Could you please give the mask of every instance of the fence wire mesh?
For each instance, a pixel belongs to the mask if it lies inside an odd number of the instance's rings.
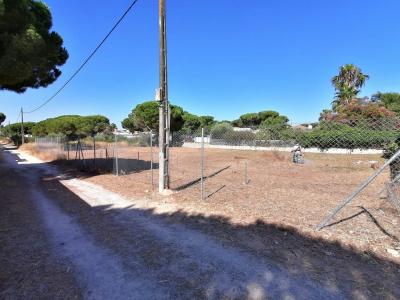
[[[400,184],[397,182],[386,183],[387,194],[387,198],[391,203],[398,211],[400,214]]]
[[[202,170],[200,166],[203,152],[204,192],[200,189],[199,198],[207,198],[221,192],[227,197],[243,196],[246,185],[254,179],[256,183],[262,185],[262,167],[270,168],[264,162],[255,160],[253,155],[248,155],[254,150],[271,154],[269,158],[265,155],[266,160],[271,159],[273,165],[275,161],[293,161],[291,152],[298,146],[306,153],[343,155],[324,159],[324,168],[340,169],[349,169],[349,180],[354,182],[354,177],[350,180],[350,174],[356,170],[370,168],[371,171],[377,167],[382,158],[389,158],[398,148],[400,123],[397,118],[379,118],[381,119],[357,120],[342,120],[338,122],[332,122],[324,121],[309,127],[305,125],[296,127],[282,126],[266,126],[258,129],[244,128],[234,128],[228,124],[218,124],[209,130],[205,129],[204,143],[205,151],[201,152],[202,142],[200,130],[190,132],[186,131],[173,133],[171,145],[185,149],[199,149],[195,157],[192,153],[191,160],[198,160],[188,168],[189,164],[184,163],[187,167],[182,172],[172,166],[174,180],[172,185],[172,189],[188,188],[200,182]],[[399,172],[392,165],[388,169],[386,181]],[[176,149],[177,153],[171,157],[182,162],[184,158],[184,151]],[[392,192],[390,201],[400,203],[400,194]],[[366,156],[352,156],[348,154],[369,154]],[[306,163],[313,162],[310,158],[306,156]],[[304,170],[304,176],[313,177]],[[291,183],[291,178],[281,178]],[[356,181],[352,188],[358,187]],[[316,157],[317,161],[322,159]]]
[[[279,176],[283,187],[296,180],[283,172],[275,172],[273,168],[285,168],[293,173],[291,152],[295,145],[300,145],[305,153],[305,164],[313,163],[313,170],[303,169],[304,178],[311,178],[323,168],[330,170],[326,178],[327,186],[334,183],[339,185],[345,182],[352,182],[354,189],[363,178],[356,176],[361,169],[368,175],[368,167],[374,168],[374,163],[378,163],[382,156],[387,158],[398,149],[400,122],[396,117],[364,120],[322,121],[316,124],[306,124],[294,127],[283,125],[262,126],[256,129],[248,128],[234,128],[229,124],[221,123],[209,128],[204,128],[204,139],[200,130],[172,132],[169,143],[169,156],[170,186],[173,191],[182,192],[183,197],[194,197],[201,199],[209,199],[215,196],[225,199],[263,194],[266,184],[274,185],[273,176]],[[37,137],[35,141],[36,150],[58,159],[65,160],[81,169],[103,173],[110,173],[120,176],[132,176],[132,184],[144,184],[154,190],[158,181],[158,141],[156,133],[142,132],[127,136],[115,135],[98,135],[70,141],[64,136]],[[398,186],[390,185],[389,200],[398,207],[400,196]],[[338,170],[348,170],[348,174],[343,173],[339,181],[333,175]],[[387,181],[399,172],[391,167]],[[361,156],[342,155],[339,159],[339,154],[368,154],[365,159]],[[332,195],[331,187],[324,192]],[[325,157],[309,155],[325,155],[332,154]],[[200,150],[204,141],[204,151]],[[203,178],[204,185],[200,185]]]
[[[386,118],[358,120],[342,120],[339,122],[322,121],[318,123],[301,125],[293,127],[285,124],[260,126],[258,129],[246,128],[234,128],[228,124],[218,124],[206,132],[206,142],[211,145],[247,147],[250,148],[280,148],[291,147],[299,143],[304,149],[323,150],[377,150],[382,149],[388,144],[396,141],[399,136],[400,123],[400,119],[394,117],[392,118]],[[198,142],[199,133],[191,132],[190,134],[186,133],[181,133],[182,139],[176,139],[175,144],[181,141],[190,142]]]
[[[139,172],[151,169],[151,164],[158,165],[158,161],[154,154],[159,151],[152,145],[154,138],[150,133],[141,133],[129,138],[118,136],[114,136],[113,149],[113,173],[117,175],[125,175]]]

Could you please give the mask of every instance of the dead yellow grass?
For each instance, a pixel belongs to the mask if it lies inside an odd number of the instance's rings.
[[[96,141],[96,147],[100,148],[101,147],[105,148],[109,147],[113,147],[113,143],[102,141]],[[127,145],[126,141],[125,143],[124,141],[124,146]],[[121,142],[120,142],[118,143],[123,143]]]
[[[288,159],[288,155],[289,154],[278,151],[272,151],[271,153],[274,160],[277,161],[285,161]]]
[[[21,146],[20,145],[20,149],[44,161],[48,162],[53,161],[62,160],[66,159],[66,158],[65,154],[61,154],[55,151],[39,151],[35,143],[28,143]]]

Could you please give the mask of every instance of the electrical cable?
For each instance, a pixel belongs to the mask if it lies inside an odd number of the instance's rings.
[[[92,52],[84,61],[80,66],[64,84],[49,98],[40,105],[37,107],[29,111],[23,113],[25,114],[29,114],[34,112],[40,109],[46,105],[51,101],[66,88],[69,83],[73,80],[86,65],[98,51],[101,47],[115,30],[118,26],[128,14],[138,1],[139,0],[134,0],[119,19],[108,33],[97,46]]]

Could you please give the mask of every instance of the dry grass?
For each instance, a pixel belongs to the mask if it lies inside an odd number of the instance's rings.
[[[279,161],[286,161],[288,158],[289,154],[278,151],[272,151],[271,153],[274,160]]]
[[[387,248],[400,248],[400,242],[392,237],[398,233],[397,227],[400,222],[400,217],[396,210],[384,199],[379,198],[378,194],[389,177],[388,172],[384,172],[352,203],[334,221],[346,220],[320,232],[315,232],[315,226],[363,181],[370,176],[378,164],[382,164],[383,160],[379,155],[361,155],[304,153],[305,165],[292,164],[290,153],[275,152],[205,149],[205,192],[206,199],[201,200],[198,180],[200,176],[200,149],[171,148],[170,162],[171,188],[175,190],[171,200],[178,208],[189,213],[224,216],[234,223],[248,224],[261,220],[268,223],[294,227],[306,234],[323,238],[387,257]],[[99,184],[110,190],[132,198],[144,197],[156,202],[165,201],[156,195],[158,172],[157,168],[153,173],[154,185],[151,185],[151,173],[149,169],[150,147],[118,146],[118,156],[121,160],[120,167],[129,162],[139,167],[123,176],[115,176],[111,174],[105,174],[89,177],[86,180]],[[33,146],[30,152],[48,161],[63,158],[51,153],[37,153]],[[153,148],[153,161],[156,167],[158,160],[158,149]],[[85,159],[92,159],[93,150],[84,150]],[[245,168],[247,164],[249,184],[245,184]],[[372,214],[376,222],[365,212],[358,215],[363,208]],[[97,158],[105,157],[98,148]]]
[[[377,155],[349,155],[317,154],[305,153],[305,165],[296,165],[291,162],[290,153],[205,149],[205,176],[209,176],[205,181],[205,199],[201,201],[199,185],[196,181],[200,175],[199,149],[171,148],[171,188],[176,190],[170,201],[182,210],[192,214],[218,215],[228,218],[233,223],[248,224],[261,220],[268,223],[294,227],[306,234],[339,242],[345,245],[393,259],[385,249],[400,247],[399,242],[389,235],[396,235],[400,217],[396,210],[385,199],[380,199],[377,194],[389,177],[387,171],[379,177],[352,203],[334,221],[340,221],[355,215],[365,208],[370,212],[382,228],[378,227],[366,212],[319,232],[315,232],[315,226],[363,181],[374,171],[369,161],[384,161]],[[123,176],[101,175],[86,179],[102,185],[108,189],[132,198],[143,197],[151,199],[157,203],[163,200],[156,195],[157,169],[154,173],[153,194],[150,182],[150,170],[143,170]],[[128,148],[120,152],[121,156],[135,158],[138,151],[142,160],[147,160],[147,148]],[[249,184],[245,185],[244,162],[247,160]],[[182,189],[179,188],[191,182],[195,182]]]
[[[150,170],[139,170],[125,176],[115,176],[108,174],[90,177],[86,172],[86,180],[99,184],[113,191],[135,199],[146,198],[142,203],[152,215],[161,218],[174,226],[181,223],[210,235],[228,245],[250,251],[259,257],[264,257],[285,267],[292,273],[302,276],[306,273],[313,279],[337,289],[352,287],[348,294],[356,298],[397,299],[399,274],[396,264],[388,264],[387,260],[394,260],[385,249],[400,246],[393,237],[398,236],[399,215],[377,195],[377,191],[387,179],[387,173],[381,177],[358,199],[348,207],[336,220],[341,222],[320,232],[314,232],[315,225],[362,181],[374,171],[368,163],[371,159],[382,161],[378,156],[305,154],[305,165],[294,165],[290,160],[290,154],[265,152],[206,149],[205,175],[209,176],[219,170],[225,170],[205,180],[207,198],[200,199],[199,185],[196,183],[168,197],[161,197],[152,192],[149,184]],[[131,248],[127,247],[126,241],[132,239],[131,228],[125,232],[107,220],[101,210],[110,212],[107,206],[96,210],[63,189],[54,181],[43,181],[43,189],[63,208],[74,215],[79,223],[96,233],[96,240],[122,252],[125,258],[132,254]],[[199,149],[172,148],[171,153],[172,188],[176,188],[199,177]],[[148,160],[150,148],[136,148],[131,147],[119,150],[120,158],[135,160],[139,151],[141,160]],[[153,264],[160,255],[152,250],[155,245],[135,239],[134,244],[143,244],[151,250],[145,258],[146,263]],[[244,161],[248,161],[250,184],[243,184],[243,171]],[[371,253],[386,258],[384,264],[375,258]],[[129,209],[136,210],[141,209],[136,203]],[[29,265],[17,260],[17,267]],[[86,150],[85,157],[89,157],[93,151]],[[115,215],[111,211],[109,220],[115,220]],[[4,172],[14,175],[18,172]],[[13,179],[14,184],[21,181]],[[10,215],[5,208],[6,217]],[[37,149],[30,149],[33,154]],[[157,169],[155,175],[157,181]]]
[[[38,149],[35,143],[28,143],[21,146],[20,147],[21,150],[26,152],[32,155],[37,157],[42,160],[46,162],[48,162],[66,159],[66,155],[63,153],[58,153],[60,152],[54,150],[42,151]]]
[[[26,184],[25,177],[21,176],[20,172],[16,172],[13,165],[4,163],[2,159],[3,152],[0,150],[0,175],[1,197],[0,204],[0,239],[1,243],[0,260],[0,299],[56,299],[60,298],[71,299],[81,299],[81,293],[72,274],[60,260],[55,258],[48,234],[38,217],[36,203],[29,197],[30,183]]]

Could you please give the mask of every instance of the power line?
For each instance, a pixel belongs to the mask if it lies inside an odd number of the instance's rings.
[[[17,124],[21,115],[21,111],[19,111],[19,113],[15,122],[14,121],[14,125],[16,122]]]
[[[119,19],[108,33],[92,52],[84,61],[80,66],[73,74],[64,84],[61,88],[57,90],[55,94],[54,94],[44,102],[40,105],[34,109],[30,111],[24,112],[26,114],[32,113],[40,109],[54,99],[78,74],[85,66],[97,52],[115,30],[138,1],[139,0],[134,0]]]

